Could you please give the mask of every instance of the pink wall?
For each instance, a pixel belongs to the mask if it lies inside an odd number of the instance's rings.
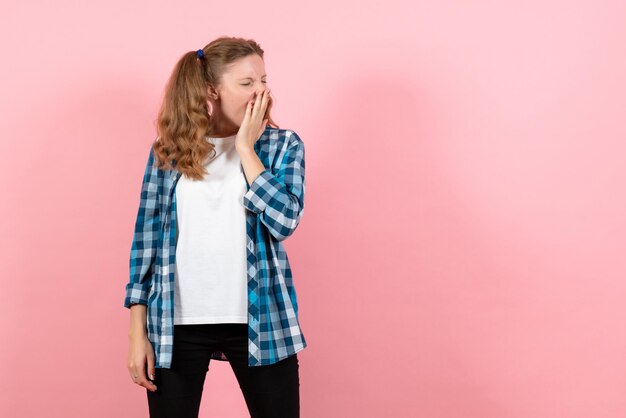
[[[264,47],[276,120],[282,127],[296,130],[307,145],[307,210],[297,233],[286,242],[299,298],[301,324],[309,345],[300,355],[302,417],[427,417],[431,418],[618,417],[626,416],[626,277],[625,116],[626,107],[624,1],[315,2],[135,2],[13,2],[3,7],[0,124],[5,171],[0,180],[5,198],[0,206],[2,267],[0,301],[0,417],[147,417],[146,391],[132,382],[126,368],[129,311],[122,307],[131,240],[146,152],[155,135],[153,123],[164,83],[178,57],[223,34],[255,38]],[[227,363],[211,362],[200,416],[248,417],[235,377]]]

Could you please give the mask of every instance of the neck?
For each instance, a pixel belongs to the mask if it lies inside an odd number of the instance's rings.
[[[238,133],[239,127],[234,125],[231,123],[226,123],[221,120],[216,118],[208,129],[207,134],[208,135],[215,138],[229,137]]]

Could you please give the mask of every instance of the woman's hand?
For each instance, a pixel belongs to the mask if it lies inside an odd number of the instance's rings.
[[[236,137],[235,144],[237,151],[244,151],[253,149],[254,145],[265,130],[268,120],[267,116],[271,107],[272,100],[270,96],[270,90],[266,88],[260,95],[255,97],[248,102],[244,118]]]
[[[135,383],[153,392],[157,390],[157,387],[150,380],[154,380],[155,372],[155,358],[152,346],[147,336],[135,337],[129,337],[128,369],[131,377]],[[150,377],[149,381],[146,377],[146,366],[147,365],[148,374]]]

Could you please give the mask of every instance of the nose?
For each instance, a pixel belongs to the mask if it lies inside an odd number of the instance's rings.
[[[266,87],[261,87],[263,88],[258,89],[254,92],[252,98],[250,99],[254,100],[258,97],[261,97],[263,93],[266,89]]]

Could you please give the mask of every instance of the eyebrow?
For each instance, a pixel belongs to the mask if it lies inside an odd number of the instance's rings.
[[[251,79],[249,80],[254,80],[254,78],[250,77],[243,77],[245,78],[240,78],[240,80]],[[267,77],[267,74],[266,74],[261,77],[262,78]]]

